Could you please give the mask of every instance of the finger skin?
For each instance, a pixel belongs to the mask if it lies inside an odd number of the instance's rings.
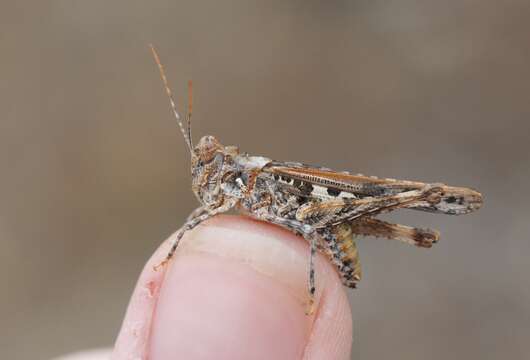
[[[351,313],[345,292],[334,269],[322,255],[318,255],[316,261],[317,290],[316,299],[317,310],[313,316],[304,315],[307,305],[307,269],[309,249],[305,240],[275,226],[238,216],[218,216],[185,235],[175,257],[164,271],[154,272],[153,266],[162,260],[168,249],[166,241],[145,266],[133,295],[111,359],[148,359],[152,360],[177,359],[349,359],[352,337]]]

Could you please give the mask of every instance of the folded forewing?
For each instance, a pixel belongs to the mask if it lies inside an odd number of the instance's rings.
[[[387,179],[361,175],[354,175],[344,172],[337,172],[329,169],[314,167],[297,163],[283,162],[272,162],[262,170],[271,173],[280,181],[286,182],[294,187],[303,189],[307,195],[319,198],[328,198],[332,197],[343,198],[352,198],[381,197],[395,195],[404,192],[423,189],[434,186],[439,187],[443,190],[438,203],[417,203],[410,207],[412,209],[456,215],[463,214],[476,210],[482,205],[482,195],[471,189],[460,187],[453,187],[442,184],[431,184],[415,181]]]

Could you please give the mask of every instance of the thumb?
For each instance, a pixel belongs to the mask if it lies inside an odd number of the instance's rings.
[[[337,274],[325,258],[319,254],[316,260],[316,310],[313,316],[305,315],[308,298],[306,287],[309,250],[308,245],[303,239],[277,227],[242,217],[218,216],[185,235],[175,256],[165,271],[155,272],[152,267],[163,259],[169,247],[168,242],[161,246],[148,262],[141,275],[133,295],[112,356],[113,360],[148,358],[152,360],[181,359],[349,359],[352,333],[352,321],[348,301]]]

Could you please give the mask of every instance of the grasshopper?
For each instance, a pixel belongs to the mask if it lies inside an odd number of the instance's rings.
[[[362,276],[354,235],[361,235],[393,239],[428,249],[440,239],[439,231],[417,228],[391,223],[376,219],[378,215],[399,209],[411,209],[453,215],[467,214],[480,208],[482,204],[482,194],[469,188],[448,186],[444,184],[379,178],[344,172],[292,162],[275,161],[262,156],[254,156],[243,153],[235,146],[224,146],[213,136],[203,136],[195,146],[192,141],[191,129],[192,97],[191,81],[188,90],[189,95],[186,130],[177,109],[163,67],[155,48],[151,46],[171,107],[191,156],[192,190],[201,205],[191,213],[184,225],[177,231],[165,260],[155,268],[163,266],[173,257],[184,234],[215,215],[235,209],[256,219],[278,225],[304,238],[309,242],[308,289],[308,313],[312,313],[315,293],[314,257],[318,249],[335,265],[344,286],[355,289]]]

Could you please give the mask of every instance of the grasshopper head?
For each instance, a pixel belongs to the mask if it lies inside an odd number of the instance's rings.
[[[193,150],[191,156],[192,190],[200,201],[206,205],[217,202],[221,193],[220,184],[226,172],[232,171],[230,165],[232,156],[238,153],[237,148],[232,146],[224,146],[213,136],[208,135],[202,137]]]

